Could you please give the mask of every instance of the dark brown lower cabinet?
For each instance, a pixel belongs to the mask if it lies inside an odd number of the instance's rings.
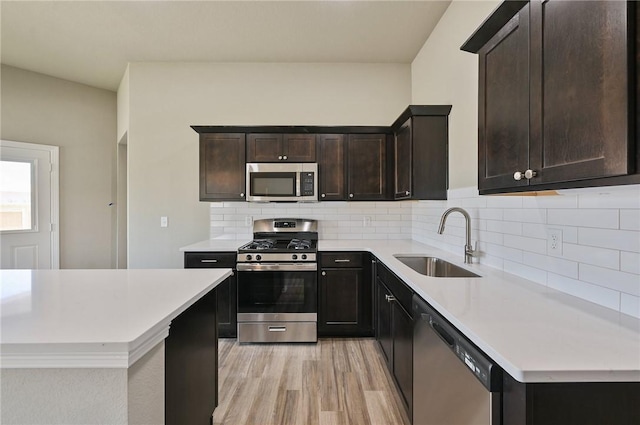
[[[348,252],[332,252],[330,253],[320,253],[320,272],[319,281],[318,335],[322,337],[368,337],[373,336],[373,286],[368,266],[370,262],[368,253]]]
[[[402,303],[408,293],[410,301],[413,292],[381,263],[376,263],[376,338],[387,361],[387,365],[393,376],[395,382],[405,404],[409,417],[412,417],[413,401],[413,318]],[[391,291],[389,287],[395,288],[396,292]]]
[[[225,338],[235,338],[237,334],[237,278],[235,274],[216,287],[217,301],[217,307],[218,337]],[[235,272],[236,258],[236,252],[186,252],[184,260],[184,268],[232,268]]]
[[[197,424],[209,425],[214,410],[218,403],[217,344],[216,311],[216,289],[207,294],[171,322],[169,335],[165,340],[165,424],[170,425]]]
[[[571,425],[640,424],[640,382],[603,382],[581,383],[520,383],[505,373],[503,380],[503,425]]]

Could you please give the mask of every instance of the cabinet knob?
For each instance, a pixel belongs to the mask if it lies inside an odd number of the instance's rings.
[[[355,196],[351,193],[350,195],[349,193],[349,197],[352,198]]]
[[[326,197],[326,194],[322,193],[324,194],[321,194],[321,197],[324,198]]]
[[[240,197],[244,197],[246,195],[244,193],[240,193]]]
[[[537,172],[533,170],[529,169],[524,172],[518,171],[513,174],[514,180],[519,181],[523,179],[523,178],[530,179],[536,176]]]
[[[409,196],[407,195],[410,195],[410,193],[411,192],[407,191],[406,190],[405,195]]]
[[[282,158],[283,160],[287,160],[288,158],[285,154]]]
[[[323,271],[321,272],[322,276],[326,276],[326,271]]]
[[[282,160],[283,158],[283,156],[281,155],[277,157],[279,158],[277,159]]]

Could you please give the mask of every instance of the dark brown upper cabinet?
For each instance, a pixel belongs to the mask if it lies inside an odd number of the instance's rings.
[[[637,89],[636,73],[638,59],[634,56],[638,39],[636,2],[536,0],[529,2],[515,1],[503,2],[461,48],[479,55],[479,176],[478,185],[481,194],[613,184],[637,183],[637,178],[615,178],[637,173],[635,93]]]
[[[451,109],[451,105],[418,106],[413,104],[404,112],[392,126],[394,130],[394,180],[394,199],[438,200],[447,199],[448,173],[448,115]]]
[[[319,198],[320,201],[338,200],[346,200],[346,195],[347,182],[346,175],[346,165],[347,161],[346,138],[345,134],[320,134],[318,138]]]
[[[388,183],[387,166],[387,143],[388,139],[386,134],[349,134],[347,145],[347,200],[384,200],[389,198],[387,192]]]
[[[247,158],[248,162],[280,162],[284,161],[293,162],[316,162],[316,134],[274,134],[266,133],[264,134],[247,134]]]
[[[245,134],[213,133],[200,133],[200,201],[241,201],[245,199]]]

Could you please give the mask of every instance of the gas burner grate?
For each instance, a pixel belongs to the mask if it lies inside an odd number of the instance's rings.
[[[245,247],[246,249],[265,250],[271,249],[275,246],[276,242],[274,239],[256,239],[251,242]]]
[[[310,240],[302,239],[292,239],[287,246],[287,249],[301,250],[310,249],[311,247],[311,242]]]

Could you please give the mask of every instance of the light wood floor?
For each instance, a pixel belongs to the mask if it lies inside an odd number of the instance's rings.
[[[219,404],[213,415],[213,425],[408,425],[409,421],[396,389],[373,339],[322,339],[316,344],[260,344],[240,345],[233,339],[220,339],[219,344]]]

